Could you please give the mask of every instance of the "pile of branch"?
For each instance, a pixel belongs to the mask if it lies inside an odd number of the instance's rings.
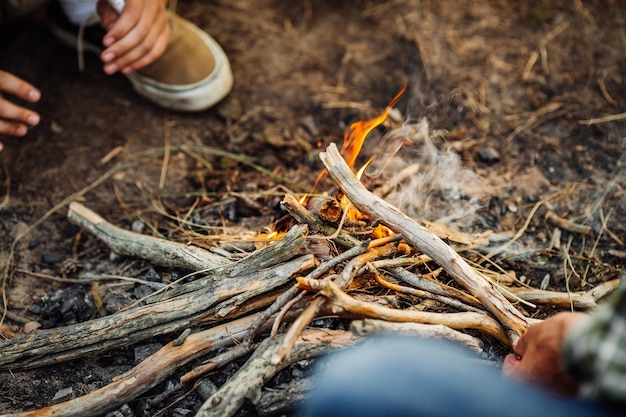
[[[193,361],[196,366],[180,378],[180,386],[192,385],[204,375],[236,359],[252,354],[243,367],[203,403],[196,416],[232,416],[248,400],[260,407],[264,400],[261,389],[274,375],[289,364],[350,346],[366,335],[376,333],[405,334],[452,339],[477,352],[483,352],[485,341],[512,346],[532,323],[509,300],[529,299],[534,302],[564,300],[562,294],[527,290],[515,293],[498,288],[481,276],[454,250],[439,237],[366,189],[354,176],[335,146],[331,145],[321,158],[329,173],[348,200],[361,212],[383,224],[396,234],[387,237],[363,241],[341,228],[342,222],[328,222],[313,214],[290,195],[285,196],[282,204],[297,222],[283,238],[238,261],[233,261],[200,248],[133,233],[112,225],[79,203],[71,203],[67,218],[100,239],[118,254],[145,259],[156,265],[188,270],[202,277],[186,284],[170,285],[147,298],[141,304],[108,316],[65,327],[38,331],[0,343],[0,370],[22,370],[66,361],[118,347],[131,345],[156,336],[170,335],[172,341],[135,367],[100,389],[78,398],[35,411],[15,414],[21,416],[97,416],[118,408],[159,384],[184,365]],[[381,302],[385,298],[367,297],[359,289],[363,281],[413,300],[432,300],[438,311],[391,307]],[[453,287],[411,271],[415,265],[426,262],[438,264],[458,285]],[[308,326],[317,318],[330,316],[352,319],[351,331],[315,329]],[[566,302],[588,307],[614,287],[609,283],[592,293],[566,295]],[[342,249],[322,263],[307,247],[320,240]]]

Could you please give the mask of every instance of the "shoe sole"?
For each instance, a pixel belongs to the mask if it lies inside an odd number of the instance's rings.
[[[204,79],[196,83],[187,85],[173,85],[159,82],[136,73],[124,74],[130,82],[134,90],[140,95],[150,101],[166,109],[189,112],[197,112],[205,110],[215,105],[229,94],[233,85],[233,76],[227,56],[219,44],[208,34],[190,23],[190,28],[199,35],[214,57],[215,67],[212,73]],[[73,48],[77,48],[77,39],[75,34],[57,26],[51,26],[51,31],[64,44]],[[83,46],[84,50],[99,55],[104,48],[86,41]]]

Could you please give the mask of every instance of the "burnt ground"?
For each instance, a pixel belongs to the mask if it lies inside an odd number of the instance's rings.
[[[95,56],[88,58],[86,72],[78,74],[75,52],[57,43],[47,30],[44,16],[40,15],[0,30],[0,67],[32,82],[43,91],[42,101],[33,107],[42,114],[42,123],[22,139],[3,138],[6,148],[0,156],[0,264],[4,269],[14,237],[65,199],[82,190],[80,201],[113,223],[125,227],[147,225],[167,238],[189,240],[189,235],[173,218],[193,212],[191,219],[216,227],[199,245],[213,246],[228,233],[238,236],[268,231],[283,214],[278,204],[285,190],[308,191],[320,169],[317,153],[332,142],[341,143],[344,129],[352,122],[377,115],[406,82],[409,88],[396,108],[405,122],[427,120],[435,149],[459,155],[462,167],[481,176],[478,191],[457,183],[465,199],[476,197],[471,219],[456,224],[471,231],[511,232],[525,227],[522,256],[497,259],[498,264],[537,288],[585,290],[619,275],[626,267],[626,119],[597,123],[591,119],[626,112],[626,20],[623,1],[424,1],[306,0],[302,1],[180,0],[177,11],[214,35],[229,55],[236,81],[232,95],[217,107],[201,114],[182,114],[161,110],[134,95],[123,76],[105,77]],[[142,288],[101,283],[102,308],[87,303],[68,310],[58,305],[92,292],[91,286],[77,288],[61,280],[91,273],[152,278],[166,282],[183,272],[153,268],[143,260],[121,260],[110,256],[108,248],[67,221],[61,206],[16,244],[13,267],[4,286],[11,316],[3,322],[3,338],[24,332],[19,318],[55,327],[115,311],[119,303],[142,296]],[[0,381],[0,412],[31,410],[89,392],[135,365],[138,346],[48,368],[2,374]],[[425,190],[429,200],[409,201],[414,216],[434,220],[449,213],[441,190]],[[562,217],[592,227],[589,235],[561,232],[544,219],[549,208]],[[387,130],[398,120],[375,130],[367,140],[363,155],[369,158]],[[163,416],[197,409],[199,396],[191,392],[179,406],[164,411]],[[164,407],[149,409],[144,398],[130,405],[136,415],[151,415]],[[161,177],[164,146],[171,150],[164,182]],[[199,159],[180,149],[181,144],[203,150]],[[409,148],[403,160],[419,159],[419,152]],[[71,386],[69,397],[54,399],[56,393]],[[555,311],[547,308],[530,313],[540,317]],[[215,385],[225,376],[213,375]]]

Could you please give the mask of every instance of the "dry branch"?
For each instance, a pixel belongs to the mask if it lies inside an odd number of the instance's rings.
[[[234,415],[248,398],[253,404],[260,400],[262,387],[279,371],[287,366],[290,362],[273,363],[271,359],[281,344],[283,336],[278,336],[274,338],[268,338],[263,341],[252,356],[240,370],[232,377],[212,396],[205,402],[196,415],[196,417],[226,417]],[[325,354],[337,349],[344,348],[355,343],[356,337],[350,332],[333,330],[309,329],[300,336],[291,353],[291,361],[295,362]]]
[[[562,308],[588,309],[596,307],[599,300],[607,295],[619,286],[619,279],[605,282],[586,292],[579,292],[569,293],[526,288],[507,288],[507,291],[524,300],[535,304],[550,305]]]
[[[412,310],[404,310],[388,308],[372,302],[359,301],[348,295],[336,286],[333,282],[329,281],[322,291],[323,295],[329,299],[334,312],[339,313],[345,312],[358,317],[379,319],[394,322],[410,322],[426,324],[440,324],[456,330],[469,329],[478,330],[504,343],[508,343],[508,339],[499,323],[489,316],[471,312],[449,313],[437,313]]]
[[[319,233],[326,236],[337,236],[332,239],[338,244],[344,247],[353,247],[359,245],[361,242],[349,234],[342,231],[337,231],[336,227],[323,222],[323,221],[315,216],[299,203],[297,199],[292,195],[286,194],[281,204],[299,223],[308,225],[312,233]]]
[[[163,302],[137,307],[108,316],[73,325],[47,330],[40,330],[27,335],[0,342],[0,369],[25,369],[72,359],[92,352],[130,344],[150,337],[183,330],[189,326],[206,320],[207,316],[215,317],[214,307],[218,306],[226,311],[241,304],[242,300],[237,298],[237,303],[230,305],[230,299],[241,294],[250,299],[261,292],[268,292],[286,283],[292,276],[313,268],[315,264],[312,255],[304,255],[276,268],[289,273],[275,274],[274,268],[245,277],[219,280],[204,288]],[[229,306],[217,304],[228,299]]]
[[[415,323],[397,323],[380,320],[370,319],[352,321],[350,328],[352,332],[359,336],[382,335],[390,335],[413,336],[424,338],[433,338],[450,340],[464,345],[477,354],[485,353],[483,343],[480,339],[452,329],[443,325]]]
[[[117,408],[140,395],[155,386],[169,376],[179,367],[201,356],[233,344],[235,340],[243,338],[256,316],[252,315],[198,333],[189,335],[180,346],[174,346],[172,341],[128,372],[116,378],[108,385],[78,398],[38,410],[14,414],[10,417],[80,417],[99,416]]]
[[[592,229],[591,226],[578,224],[571,221],[558,216],[551,210],[546,213],[545,217],[548,222],[553,225],[568,232],[586,235],[590,233]]]
[[[400,267],[387,268],[394,276],[418,289],[439,295],[456,299],[462,302],[481,309],[484,306],[476,298],[457,289],[440,283],[435,281],[428,280],[419,275],[415,274]]]
[[[369,250],[357,256],[345,265],[340,274],[331,275],[320,281],[313,280],[305,278],[297,278],[299,285],[310,291],[317,291],[325,286],[329,282],[334,279],[335,285],[341,288],[347,288],[354,278],[367,263],[381,256],[388,256],[395,252],[395,246],[385,243],[389,241],[389,238],[382,238],[371,242],[368,246]],[[289,358],[290,353],[293,346],[299,336],[304,330],[315,318],[323,308],[327,301],[325,298],[317,296],[311,301],[309,305],[294,322],[287,332],[281,346],[276,350],[276,354],[272,360],[276,362],[281,362]]]
[[[432,293],[427,291],[421,290],[395,284],[386,280],[381,276],[374,269],[373,274],[376,281],[383,287],[399,292],[422,298],[430,299],[462,311],[470,311],[481,314],[485,314],[485,311],[463,303],[457,299]]]
[[[362,212],[374,218],[378,219],[393,231],[401,234],[409,242],[424,252],[447,271],[450,275],[480,301],[490,313],[497,317],[504,327],[511,344],[515,344],[518,338],[525,332],[529,325],[528,321],[516,308],[487,281],[477,274],[467,263],[464,259],[460,256],[441,239],[390,204],[370,192],[366,188],[354,175],[338,151],[335,144],[331,144],[326,151],[320,154],[320,158],[334,180],[352,203]]]
[[[290,302],[301,290],[297,283],[289,289],[285,291],[279,296],[275,300],[258,318],[256,322],[252,325],[251,331],[247,338],[243,341],[244,346],[252,344],[252,340],[256,335],[261,326]],[[321,264],[312,271],[308,273],[305,279],[310,280],[315,280],[321,277],[332,268],[338,265],[339,263],[344,262],[367,251],[368,247],[368,243],[362,243],[351,248],[339,255]],[[285,314],[281,312],[281,315]]]
[[[80,203],[74,202],[70,204],[67,216],[70,221],[87,230],[104,242],[116,253],[128,256],[150,260],[155,264],[160,266],[178,268],[194,271],[207,271],[228,265],[225,259],[200,248],[131,232],[113,225]]]

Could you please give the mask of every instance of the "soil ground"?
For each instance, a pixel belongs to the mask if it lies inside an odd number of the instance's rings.
[[[626,270],[626,119],[598,122],[591,119],[626,112],[626,4],[621,1],[529,1],[305,0],[298,2],[271,0],[180,0],[177,12],[212,34],[222,44],[230,58],[236,82],[232,94],[216,108],[195,115],[164,111],[136,96],[123,76],[104,76],[96,56],[87,58],[86,72],[78,74],[76,52],[57,43],[48,31],[43,14],[0,29],[0,67],[32,82],[43,91],[43,99],[33,107],[42,114],[42,123],[22,139],[1,138],[7,148],[0,155],[0,264],[4,270],[14,237],[66,198],[82,190],[80,201],[113,223],[129,228],[148,224],[173,239],[185,239],[181,228],[162,214],[182,216],[194,206],[216,230],[214,234],[266,232],[283,215],[278,204],[285,189],[299,192],[309,190],[321,166],[316,155],[332,142],[341,143],[344,129],[352,122],[377,115],[406,82],[409,88],[396,108],[405,122],[427,121],[437,150],[451,149],[465,168],[482,177],[478,215],[464,225],[471,231],[518,232],[531,219],[521,240],[528,255],[498,261],[537,288],[586,290]],[[69,223],[60,207],[17,244],[12,271],[4,286],[10,312],[16,317],[54,327],[90,317],[89,306],[69,318],[52,309],[45,318],[41,312],[50,306],[40,301],[72,285],[35,275],[72,278],[86,273],[137,276],[156,273],[165,281],[178,271],[155,270],[142,260],[115,260],[104,246]],[[135,364],[134,349],[37,370],[2,374],[0,381],[0,413],[36,409],[68,398],[53,399],[60,390],[71,387],[73,397],[94,390]],[[543,217],[550,208],[559,216],[592,227],[589,235],[558,233]],[[375,130],[364,147],[364,157],[371,156],[381,137],[397,120]],[[3,337],[23,332],[20,321],[6,319]],[[161,415],[178,415],[199,405],[190,400]],[[412,214],[430,219],[440,214],[432,197],[433,210],[418,210]],[[181,150],[181,144],[206,150],[201,159]],[[132,291],[106,287],[105,299]],[[164,147],[170,150],[167,174],[162,176]],[[136,416],[156,413],[133,404]],[[541,317],[554,311],[545,309],[532,313]]]

